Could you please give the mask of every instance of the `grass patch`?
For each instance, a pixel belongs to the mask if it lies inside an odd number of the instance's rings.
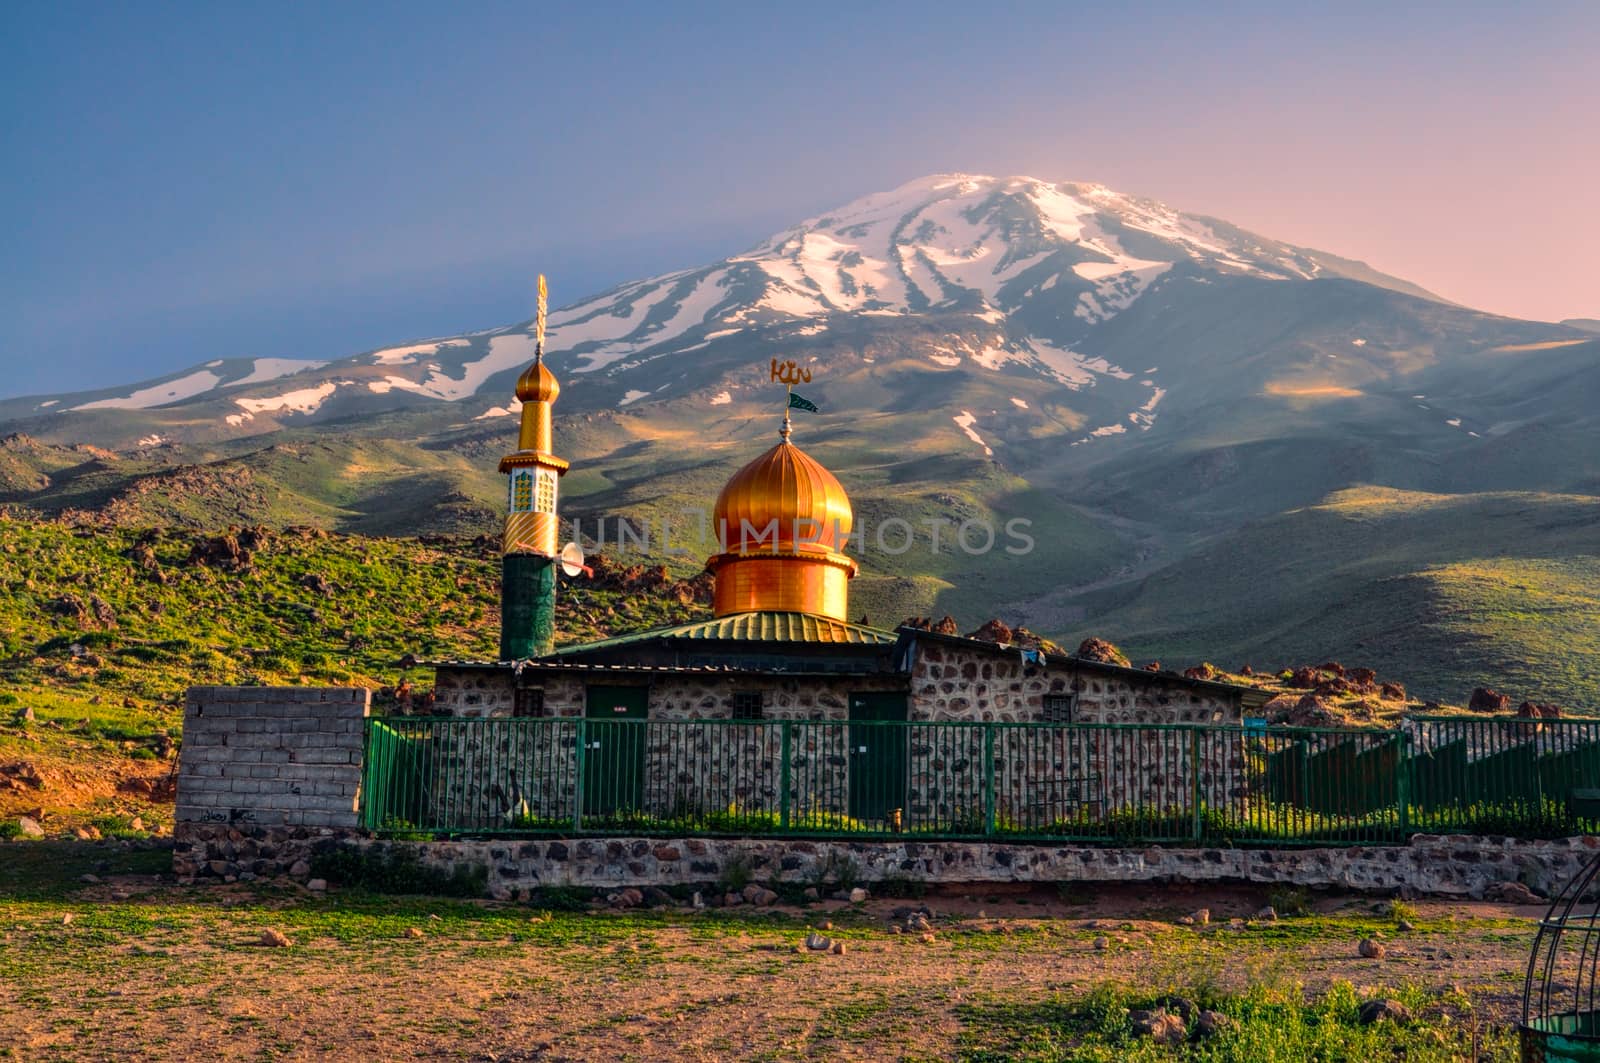
[[[1476,1029],[1465,1000],[1452,996],[1433,996],[1413,987],[1377,988],[1366,997],[1341,981],[1308,1000],[1297,985],[1287,987],[1257,986],[1233,995],[1202,986],[1186,999],[1199,1008],[1213,1009],[1228,1018],[1226,1028],[1209,1038],[1167,1048],[1135,1034],[1130,1012],[1173,1004],[1161,995],[1110,982],[1081,995],[1058,995],[1041,1001],[985,1001],[958,1006],[956,1012],[965,1027],[960,1038],[960,1058],[973,1063],[1080,1061],[1087,1063],[1154,1060],[1259,1061],[1402,1059],[1416,1063],[1445,1063],[1470,1057],[1476,1045],[1481,1060],[1510,1062],[1516,1058],[1515,1039],[1510,1029]],[[1357,1018],[1362,1001],[1374,997],[1398,999],[1411,1011],[1413,1022],[1362,1025]]]

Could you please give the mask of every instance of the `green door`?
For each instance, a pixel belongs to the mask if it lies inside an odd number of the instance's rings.
[[[907,729],[901,725],[907,720],[907,694],[895,692],[851,693],[849,700],[849,743],[849,813],[852,818],[874,826],[882,826],[891,810],[904,808],[907,778]]]
[[[585,816],[602,816],[641,810],[644,793],[648,687],[596,685],[586,688],[586,734],[584,755],[583,810]]]

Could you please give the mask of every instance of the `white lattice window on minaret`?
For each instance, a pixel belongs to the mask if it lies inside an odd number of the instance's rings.
[[[558,475],[555,471],[541,468],[537,475],[537,495],[535,508],[537,512],[552,514],[556,513]]]
[[[534,478],[532,474],[526,471],[519,471],[513,474],[511,481],[510,512],[531,512],[534,507]]]

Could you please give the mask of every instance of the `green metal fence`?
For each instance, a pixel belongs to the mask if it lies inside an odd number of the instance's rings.
[[[910,724],[845,720],[387,719],[368,721],[362,820],[373,831],[437,834],[693,834],[890,837],[1283,845],[1392,844],[1417,831],[1555,835],[1592,831],[1600,814],[1600,720],[1417,719],[1396,730],[1085,724]]]
[[[1212,726],[801,721],[386,718],[369,721],[362,805],[365,826],[381,832],[430,834],[668,834],[971,838],[1090,842],[1163,842],[1300,845],[1395,843],[1420,830],[1550,836],[1594,830],[1600,811],[1600,721],[1542,721],[1432,717],[1409,721],[1401,730],[1271,729]]]

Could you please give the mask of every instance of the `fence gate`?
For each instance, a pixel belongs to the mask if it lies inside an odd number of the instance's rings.
[[[908,714],[907,695],[895,692],[851,693],[849,701],[849,817],[860,821],[882,822],[891,809],[904,809],[907,787],[907,728],[874,724],[905,723]]]
[[[583,752],[583,809],[586,814],[602,815],[641,809],[644,790],[648,694],[648,687],[596,685],[587,687],[585,745]]]

